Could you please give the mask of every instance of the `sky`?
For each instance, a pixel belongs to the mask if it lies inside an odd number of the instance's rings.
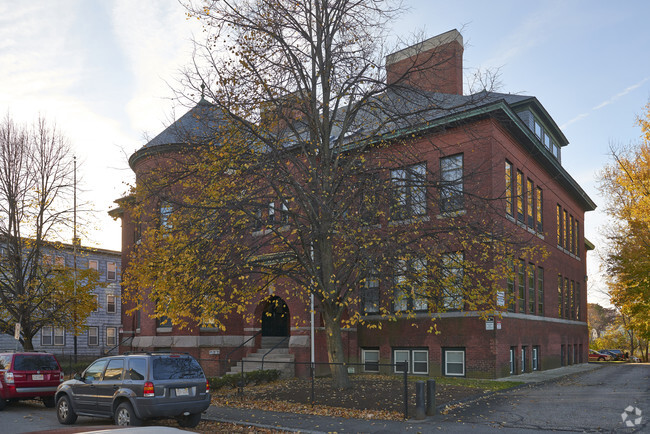
[[[81,242],[85,245],[117,250],[121,248],[120,222],[112,220],[106,213],[134,180],[127,158],[186,110],[173,97],[172,87],[177,86],[180,68],[191,60],[193,35],[202,35],[197,20],[187,18],[182,7],[175,0],[32,0],[28,2],[0,1],[0,110],[18,122],[32,123],[40,114],[53,123],[68,137],[79,162],[80,200],[93,204],[94,217]],[[563,131],[570,143],[562,152],[562,164],[600,208],[586,215],[585,236],[598,247],[588,257],[590,301],[607,303],[601,294],[604,287],[597,260],[605,241],[600,231],[605,221],[596,175],[610,160],[608,147],[638,142],[640,131],[634,122],[650,99],[650,31],[646,23],[650,13],[650,2],[642,0],[619,2],[589,0],[524,2],[504,0],[404,1],[407,10],[391,25],[391,34],[399,40],[420,32],[428,38],[455,28],[463,34],[465,78],[469,78],[476,69],[500,71],[501,92],[536,96]]]

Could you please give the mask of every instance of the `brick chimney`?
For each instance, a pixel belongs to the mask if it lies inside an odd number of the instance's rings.
[[[462,57],[464,48],[462,35],[455,29],[386,56],[387,84],[391,84],[412,86],[423,90],[437,92],[462,95],[463,91]]]

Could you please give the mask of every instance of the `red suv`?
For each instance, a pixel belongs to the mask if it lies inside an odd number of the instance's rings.
[[[57,360],[53,354],[37,352],[0,352],[0,411],[4,408],[8,400],[20,400],[40,398],[46,407],[54,407],[55,403],[54,397],[57,387],[63,380],[63,373]]]

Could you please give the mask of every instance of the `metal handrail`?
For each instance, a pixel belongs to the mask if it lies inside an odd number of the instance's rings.
[[[244,342],[236,348],[232,350],[226,355],[225,359],[229,364],[230,362],[230,355],[234,353],[236,351],[244,347],[247,343],[253,339],[263,331],[260,330],[257,332]]]
[[[264,370],[264,360],[266,356],[267,355],[275,349],[281,344],[288,339],[289,339],[290,336],[287,336],[277,343],[267,352],[263,355],[261,365],[261,370]]]

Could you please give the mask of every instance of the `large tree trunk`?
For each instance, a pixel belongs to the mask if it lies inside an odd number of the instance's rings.
[[[332,376],[332,383],[335,388],[348,389],[352,387],[347,370],[347,366],[342,365],[345,361],[342,341],[341,328],[339,322],[335,320],[324,312],[324,323],[325,327],[328,357],[330,364],[330,369]]]
[[[33,338],[34,337],[25,335],[23,339],[22,344],[24,351],[33,351],[34,349],[32,341]]]

